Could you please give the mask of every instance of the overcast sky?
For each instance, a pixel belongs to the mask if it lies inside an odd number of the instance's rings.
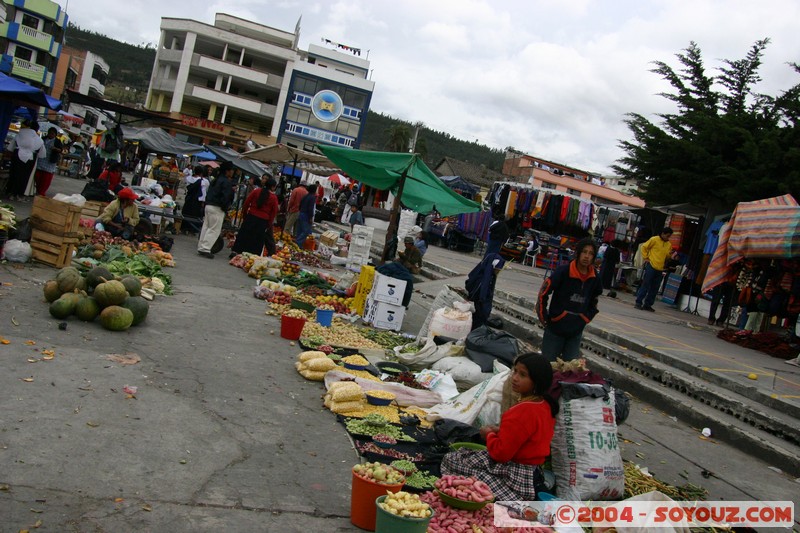
[[[617,142],[630,136],[623,122],[625,113],[634,112],[649,116],[671,110],[668,102],[657,94],[668,86],[650,71],[652,61],[663,60],[677,68],[675,54],[694,41],[700,46],[708,71],[720,66],[722,59],[742,59],[757,39],[771,38],[760,72],[763,80],[757,89],[773,96],[800,82],[787,63],[800,61],[800,3],[796,0],[452,0],[357,0],[322,2],[294,0],[104,0],[70,0],[66,7],[72,23],[133,44],[158,43],[161,17],[189,18],[213,25],[214,13],[222,12],[290,32],[302,15],[300,47],[326,39],[368,51],[375,89],[370,109],[412,122],[421,121],[429,128],[500,149],[510,145],[523,152],[590,171],[605,173],[621,154]]]

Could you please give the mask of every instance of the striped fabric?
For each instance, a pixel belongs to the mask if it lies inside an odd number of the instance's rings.
[[[708,291],[733,276],[733,265],[745,258],[800,258],[800,204],[790,195],[783,196],[752,202],[740,202],[734,211],[730,221],[720,229],[718,247],[714,254],[703,283],[702,292]]]

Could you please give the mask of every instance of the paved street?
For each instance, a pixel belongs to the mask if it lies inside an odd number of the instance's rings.
[[[154,300],[146,324],[118,334],[70,318],[66,331],[59,331],[41,296],[42,285],[55,271],[42,265],[0,265],[0,335],[12,342],[0,349],[0,533],[26,529],[57,532],[350,531],[350,467],[359,460],[344,429],[321,404],[322,385],[301,379],[292,365],[299,350],[278,336],[278,319],[264,315],[265,303],[251,297],[252,279],[227,264],[226,253],[211,261],[196,255],[194,239],[176,235],[173,251],[178,267],[170,269],[176,294]],[[708,488],[711,500],[800,500],[798,482],[780,471],[785,465],[765,463],[713,438],[701,439],[699,429],[634,399],[629,420],[621,426],[623,457],[650,468],[661,480],[674,484],[692,483]],[[618,301],[603,298],[596,325],[651,347],[669,351],[699,367],[735,379],[748,368],[763,377],[749,384],[788,403],[797,402],[799,375],[781,361],[718,340],[703,319],[658,306],[655,314],[642,315],[625,295]],[[444,283],[459,284],[478,258],[431,247],[425,259],[462,276],[419,283],[403,330],[416,334],[433,298]],[[502,274],[497,288],[515,297],[534,298],[543,271],[514,267]],[[79,192],[86,182],[57,176],[52,192]],[[106,359],[107,354],[139,354],[141,363],[125,367]],[[135,397],[125,395],[124,385],[139,387]],[[53,360],[41,360],[44,349],[56,351]],[[20,215],[30,209],[30,203],[19,203]]]

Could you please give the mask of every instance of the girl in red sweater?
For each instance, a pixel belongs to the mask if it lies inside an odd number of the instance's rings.
[[[516,357],[510,377],[513,391],[520,396],[520,400],[502,415],[500,426],[485,426],[480,429],[480,434],[486,440],[487,449],[478,451],[461,448],[444,456],[441,467],[443,474],[471,476],[488,483],[498,501],[535,500],[537,491],[544,490],[544,479],[541,467],[550,451],[558,405],[548,392],[553,378],[552,368],[549,361],[539,353],[526,353]]]

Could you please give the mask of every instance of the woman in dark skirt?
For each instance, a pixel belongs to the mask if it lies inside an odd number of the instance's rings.
[[[276,251],[273,233],[273,224],[278,212],[278,200],[274,192],[277,182],[271,177],[266,180],[263,186],[255,189],[248,194],[243,205],[244,218],[232,248],[231,257],[241,253],[246,252],[260,256],[266,243],[268,256],[272,256]]]
[[[558,404],[548,393],[553,377],[551,364],[541,353],[526,353],[516,357],[510,377],[513,391],[520,395],[520,400],[502,415],[500,426],[485,426],[480,429],[481,436],[486,440],[487,449],[479,451],[462,448],[444,456],[441,467],[442,474],[474,477],[486,483],[492,490],[497,501],[531,501],[536,499],[536,493],[544,490],[544,478],[541,466],[550,454],[550,446],[553,436]]]

